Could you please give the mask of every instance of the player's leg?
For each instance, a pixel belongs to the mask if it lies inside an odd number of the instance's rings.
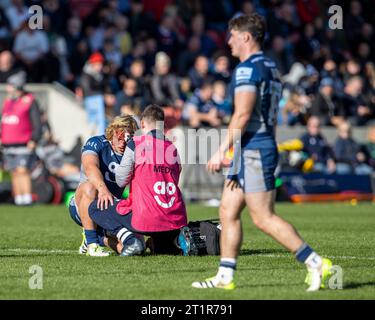
[[[16,162],[18,174],[18,181],[21,189],[22,199],[23,205],[32,205],[32,184],[30,171],[32,167],[33,162],[35,159],[35,154],[31,153],[19,155],[16,156]]]
[[[15,204],[18,205],[22,205],[23,203],[23,199],[21,191],[21,187],[19,181],[19,175],[17,170],[15,167],[15,169],[11,171],[11,176],[12,192],[14,199]]]
[[[224,186],[221,204],[219,209],[220,219],[222,226],[220,242],[221,254],[220,266],[216,276],[200,282],[195,282],[191,285],[196,288],[213,288],[234,289],[233,278],[236,267],[237,256],[238,256],[242,241],[242,229],[240,217],[241,212],[245,205],[243,190],[239,186],[235,181],[230,180],[226,180]]]
[[[292,225],[280,217],[276,215],[274,211],[275,190],[275,182],[274,173],[276,168],[277,158],[277,150],[273,148],[268,149],[246,150],[244,153],[245,162],[249,164],[245,166],[244,183],[244,188],[246,204],[249,210],[252,219],[256,227],[265,233],[269,235],[295,255],[298,261],[305,263],[310,271],[315,274],[309,290],[318,290],[321,285],[321,277],[319,275],[326,262],[307,245]]]
[[[31,178],[28,169],[30,165],[31,155],[27,154],[15,154],[4,149],[4,168],[11,173],[12,183],[12,191],[14,199],[16,205],[28,205],[32,203],[31,186]]]
[[[96,200],[91,203],[88,210],[91,219],[99,226],[107,231],[111,236],[115,237],[122,243],[123,247],[120,255],[123,256],[139,255],[144,253],[145,247],[143,236],[136,234],[137,231],[132,228],[131,223],[131,213],[124,215],[117,214],[116,207],[119,201],[115,201],[113,205],[109,205],[107,209],[103,210],[97,209],[97,202]]]
[[[90,217],[88,211],[89,206],[95,199],[97,195],[97,192],[95,188],[90,182],[85,182],[80,184],[76,191],[75,200],[77,205],[80,218],[84,231],[85,236],[87,244],[87,255],[94,256],[108,256],[109,254],[103,251],[99,244],[99,240],[95,224]]]
[[[219,210],[220,220],[222,226],[220,242],[221,250],[221,258],[227,258],[236,259],[239,253],[242,241],[242,229],[240,217],[241,212],[245,206],[243,190],[240,187],[235,181],[226,180],[221,203]]]
[[[78,208],[75,200],[75,196],[73,196],[70,201],[68,209],[69,211],[69,213],[73,221],[82,228],[82,241],[78,251],[79,254],[86,254],[87,252],[87,243],[85,234],[80,217]]]
[[[120,242],[117,238],[110,236],[105,236],[103,239],[105,246],[109,247],[110,248],[119,254],[121,254],[122,250],[123,250],[123,246],[122,242]]]
[[[13,192],[15,199],[15,203],[18,205],[29,205],[32,203],[31,184],[31,179],[30,174],[27,168],[18,166],[13,170],[11,174],[12,178],[12,186]]]
[[[123,245],[118,239],[107,232],[101,227],[97,225],[97,232],[100,246],[111,248],[116,253],[120,254],[123,248]]]
[[[101,246],[105,246],[113,249],[116,253],[121,253],[123,247],[122,243],[115,238],[106,235],[104,231],[101,227],[97,227],[98,242]],[[76,224],[82,227],[82,223],[80,217],[77,206],[75,202],[75,197],[73,196],[70,201],[69,206],[69,212],[72,219]],[[81,254],[86,254],[87,250],[87,244],[84,229],[82,233],[83,238],[82,242],[78,251],[80,255]]]
[[[95,225],[93,221],[91,219],[88,214],[88,208],[92,201],[94,201],[97,195],[97,192],[95,188],[92,184],[88,182],[83,182],[85,183],[80,184],[77,189],[75,195],[75,199],[80,215],[80,217],[83,227],[88,230],[95,230]]]
[[[265,191],[267,192],[246,193],[245,196],[247,206],[249,209],[252,220],[256,227],[260,230],[269,235],[290,251],[295,252],[301,247],[304,242],[294,227],[289,223],[280,217],[274,214],[273,207],[274,191]]]
[[[32,204],[32,193],[31,178],[29,169],[26,167],[19,167],[16,169],[18,173],[18,180],[17,178],[19,185],[21,194],[23,198],[23,205],[28,205]]]
[[[285,247],[291,251],[296,251],[303,243],[303,241],[294,228],[287,222],[274,214],[274,199],[275,179],[274,174],[278,160],[277,149],[271,147],[266,149],[244,150],[243,157],[246,164],[244,167],[244,176],[243,187],[245,194],[246,205],[249,208],[251,217],[254,223],[258,228],[278,241]]]
[[[249,209],[251,217],[256,227],[273,238],[296,256],[296,259],[307,266],[309,274],[306,281],[309,285],[308,291],[315,291],[324,286],[325,279],[330,275],[330,269],[332,265],[331,261],[321,257],[306,243],[291,224],[275,214],[273,209],[274,197],[274,191],[267,191],[269,192],[248,193],[245,195],[246,203]]]

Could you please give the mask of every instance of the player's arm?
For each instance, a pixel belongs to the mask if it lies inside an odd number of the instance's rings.
[[[30,107],[29,114],[30,119],[32,128],[32,135],[31,139],[28,143],[27,145],[30,149],[34,150],[38,141],[41,139],[42,135],[42,126],[41,113],[38,105],[36,101],[34,100],[31,105]]]
[[[134,172],[135,162],[135,145],[133,140],[132,139],[128,141],[124,154],[121,160],[120,164],[116,170],[115,174],[116,182],[119,187],[123,187],[127,186],[130,182],[132,178]]]
[[[207,170],[212,173],[216,172],[221,169],[222,165],[222,161],[224,157],[225,152],[232,146],[234,141],[239,141],[242,135],[245,131],[249,121],[255,105],[257,97],[257,92],[255,88],[251,87],[255,89],[236,90],[234,98],[234,112],[229,124],[227,133],[223,141],[218,150],[210,160],[207,165]]]
[[[93,153],[89,153],[85,152],[87,153],[83,153],[81,159],[84,172],[87,177],[88,181],[93,185],[98,192],[98,198],[97,207],[103,210],[103,208],[108,209],[108,203],[112,203],[110,204],[113,205],[113,196],[107,187],[104,181],[103,175],[100,170],[99,163],[99,159],[97,154]]]
[[[87,177],[88,181],[98,190],[103,185],[105,185],[103,176],[99,168],[99,159],[97,155],[93,153],[83,153],[81,159],[84,172]]]

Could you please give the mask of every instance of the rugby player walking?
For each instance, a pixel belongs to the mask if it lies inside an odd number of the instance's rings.
[[[219,171],[223,166],[224,153],[237,141],[241,141],[241,148],[235,148],[233,163],[225,182],[220,209],[220,219],[222,224],[221,241],[221,257],[219,270],[217,275],[204,281],[195,282],[191,285],[196,288],[220,288],[230,290],[235,288],[233,277],[242,241],[242,233],[240,215],[243,208],[247,205],[252,220],[257,228],[269,235],[295,255],[297,260],[307,266],[308,275],[305,281],[309,286],[308,291],[315,291],[324,286],[325,279],[330,275],[331,261],[320,256],[303,240],[292,225],[278,216],[274,213],[275,185],[275,171],[278,160],[278,154],[275,135],[278,105],[282,89],[275,63],[266,57],[260,49],[265,36],[266,26],[262,17],[257,14],[236,16],[229,23],[230,36],[228,43],[231,48],[233,56],[239,58],[240,62],[233,73],[231,86],[234,108],[234,113],[229,124],[228,133],[218,150],[207,163],[207,170],[212,173]]]

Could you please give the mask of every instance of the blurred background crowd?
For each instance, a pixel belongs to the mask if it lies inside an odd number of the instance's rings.
[[[265,17],[268,27],[264,50],[267,55],[276,62],[283,81],[283,96],[280,102],[279,124],[289,126],[306,126],[306,134],[300,139],[304,141],[304,151],[316,161],[324,164],[324,170],[332,172],[338,169],[336,163],[348,164],[342,171],[367,172],[375,167],[375,130],[373,124],[375,117],[375,48],[373,0],[339,1],[343,11],[343,29],[332,30],[328,26],[329,14],[327,9],[337,1],[324,0],[130,0],[0,0],[0,83],[6,83],[9,76],[24,69],[29,83],[48,83],[56,81],[73,91],[78,99],[82,100],[88,114],[88,119],[100,134],[114,116],[125,113],[137,116],[148,103],[156,103],[165,107],[171,127],[181,124],[196,128],[203,127],[218,127],[228,123],[232,110],[229,86],[232,70],[238,62],[232,58],[227,44],[227,23],[235,15],[257,12]],[[35,3],[43,8],[43,30],[31,30],[27,21],[30,16],[28,8]],[[337,144],[329,146],[319,130],[320,125],[337,127],[339,134]],[[351,136],[352,126],[367,126],[369,133],[367,142],[354,140]]]

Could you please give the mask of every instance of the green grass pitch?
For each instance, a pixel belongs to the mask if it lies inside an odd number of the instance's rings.
[[[314,293],[305,292],[306,287],[303,282],[306,274],[305,266],[298,264],[290,254],[271,239],[254,228],[246,212],[243,213],[244,242],[238,264],[238,270],[235,278],[237,289],[233,291],[211,290],[202,290],[191,288],[191,281],[202,280],[217,273],[218,257],[150,256],[137,257],[125,257],[111,256],[107,258],[95,258],[77,255],[77,250],[81,240],[80,228],[71,220],[65,206],[36,206],[25,208],[19,208],[12,206],[0,206],[0,299],[180,299],[313,299],[375,299],[375,205],[368,203],[354,206],[347,204],[314,204],[304,205],[278,204],[276,208],[279,214],[294,224],[306,241],[322,255],[330,257],[335,265],[339,265],[343,270],[343,290],[324,290]],[[190,220],[212,218],[217,216],[217,209],[191,204],[188,208]],[[29,290],[29,267],[38,264],[43,270],[43,290]]]

